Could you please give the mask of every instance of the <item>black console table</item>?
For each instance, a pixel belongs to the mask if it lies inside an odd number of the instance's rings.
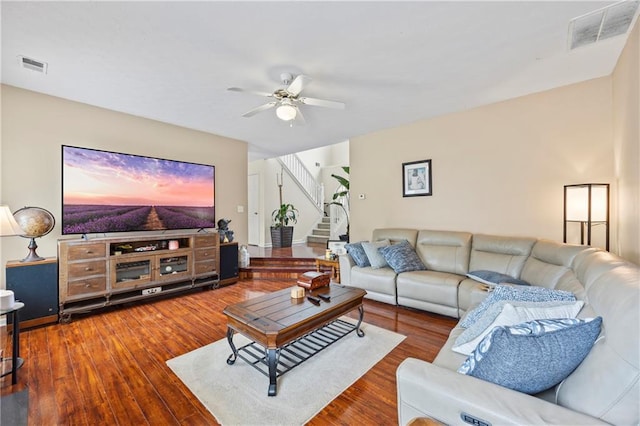
[[[12,375],[12,385],[17,384],[17,371],[23,364],[24,360],[20,358],[19,351],[20,353],[19,346],[20,343],[19,338],[19,326],[18,311],[25,306],[23,302],[16,302],[11,308],[4,310],[0,310],[0,316],[7,316],[7,320],[11,319],[12,329],[12,346],[11,371],[1,372],[3,369],[1,371],[0,378],[10,374]],[[2,362],[3,364],[10,359],[6,359],[3,354]]]

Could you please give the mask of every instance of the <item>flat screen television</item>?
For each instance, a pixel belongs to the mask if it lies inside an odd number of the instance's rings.
[[[215,228],[215,166],[207,165],[62,145],[62,234],[78,234],[211,228]]]

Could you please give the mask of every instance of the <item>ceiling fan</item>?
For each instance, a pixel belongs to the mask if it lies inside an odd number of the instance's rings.
[[[303,115],[299,107],[303,104],[307,105],[332,108],[337,109],[345,109],[345,104],[341,102],[299,96],[303,89],[312,79],[308,76],[300,74],[294,78],[290,73],[284,73],[280,76],[284,88],[280,88],[272,93],[251,91],[235,87],[228,88],[229,91],[242,92],[255,94],[274,99],[264,104],[250,110],[243,114],[243,117],[251,117],[259,113],[275,107],[277,117],[282,120],[291,122],[295,121],[301,124],[305,122]]]

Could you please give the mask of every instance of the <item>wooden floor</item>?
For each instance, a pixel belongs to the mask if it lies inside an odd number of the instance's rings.
[[[29,425],[90,425],[103,424],[136,425],[216,425],[215,419],[171,371],[166,364],[167,360],[225,337],[226,327],[222,311],[226,305],[265,293],[294,285],[293,281],[271,280],[243,281],[221,289],[200,291],[150,302],[127,305],[90,315],[73,317],[71,324],[58,324],[21,332],[21,354],[25,359],[17,385],[11,386],[10,377],[3,377],[0,390],[3,395],[29,388]],[[400,362],[409,356],[429,360],[434,358],[456,320],[438,315],[366,301],[364,321],[408,336],[403,342],[313,419],[310,425],[397,424],[395,371]],[[313,397],[313,383],[310,382],[309,397]]]

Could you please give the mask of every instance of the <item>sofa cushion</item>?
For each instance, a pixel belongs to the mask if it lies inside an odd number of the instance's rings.
[[[374,300],[395,305],[397,303],[396,280],[397,274],[390,268],[384,268],[374,269],[371,267],[362,268],[354,266],[351,271],[351,281],[350,286],[364,289],[368,292],[364,297]]]
[[[372,233],[372,237],[371,241],[378,241],[388,239],[392,245],[393,244],[406,240],[414,247],[416,243],[416,239],[418,232],[416,229],[400,228],[380,228],[378,229],[374,229]]]
[[[405,240],[405,241],[395,244],[389,246],[383,247],[378,250],[384,257],[389,266],[397,273],[409,272],[412,271],[425,270],[426,268],[414,249],[409,242]]]
[[[571,268],[574,258],[580,253],[585,250],[591,250],[586,246],[578,246],[566,244],[548,240],[538,240],[534,246],[530,255],[527,259],[519,277],[533,285],[555,289],[561,279],[565,275],[567,271],[571,272]]]
[[[470,278],[485,284],[493,286],[498,284],[505,283],[520,285],[524,285],[528,286],[531,285],[527,282],[513,277],[509,275],[498,272],[485,270],[478,270],[469,272],[466,276]]]
[[[483,313],[493,304],[501,300],[540,302],[549,301],[575,301],[576,299],[572,293],[564,291],[552,290],[543,287],[525,286],[497,285],[487,298],[482,301],[478,306],[467,314],[459,324],[463,327],[468,327],[478,320]]]
[[[371,265],[362,245],[362,242],[357,242],[355,243],[346,244],[345,247],[348,253],[354,261],[358,267],[366,267]]]
[[[529,256],[536,239],[528,237],[517,237],[477,234],[473,234],[472,247],[469,265],[469,270],[488,270],[500,272],[512,276],[519,277],[525,262]]]
[[[557,389],[557,403],[564,407],[591,415],[611,424],[640,424],[640,407],[638,400],[640,393],[640,345],[638,341],[640,334],[640,269],[637,265],[627,264],[620,264],[621,259],[613,254],[601,251],[590,254],[584,261],[590,265],[579,278],[587,284],[587,298],[589,305],[597,315],[603,318],[603,338],[599,339],[587,357],[581,364]],[[617,267],[608,270],[603,267],[605,258]]]
[[[420,230],[417,237],[416,250],[425,265],[427,269],[450,273],[454,274],[463,275],[468,272],[469,258],[471,247],[472,234],[464,232],[446,231]]]
[[[529,321],[542,319],[575,318],[584,304],[582,301],[568,302],[529,302],[499,301],[489,307],[481,317],[461,334],[456,340],[453,350],[466,355],[470,355],[482,339],[496,327],[515,325]]]
[[[391,241],[387,240],[380,240],[382,241],[370,242],[363,242],[362,246],[368,258],[372,268],[376,269],[388,266],[388,265],[383,255],[378,250],[379,248],[389,246]]]
[[[459,368],[458,372],[482,379],[511,389],[530,394],[534,394],[553,387],[569,375],[587,356],[600,332],[602,321],[601,316],[591,320],[563,319],[537,320],[513,326],[498,327],[485,337],[475,350]]]

